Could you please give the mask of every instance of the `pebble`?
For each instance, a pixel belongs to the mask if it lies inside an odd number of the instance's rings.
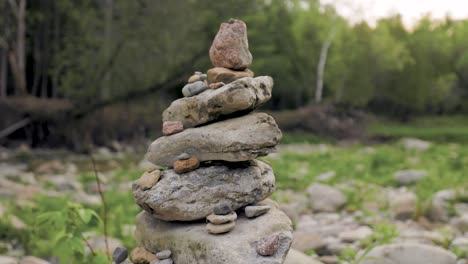
[[[167,136],[175,134],[183,131],[184,129],[183,123],[179,121],[166,121],[163,123],[163,127],[162,131],[165,136]]]
[[[146,190],[150,189],[157,183],[160,178],[161,172],[160,170],[155,170],[150,172],[146,172],[136,181],[136,185],[140,187],[142,190]]]
[[[233,220],[232,222],[224,223],[226,224],[215,225],[211,223],[208,223],[206,227],[208,233],[213,234],[221,234],[226,233],[234,229],[235,225],[235,223]]]
[[[190,97],[198,94],[208,89],[209,87],[207,83],[203,81],[196,81],[196,82],[185,85],[182,90],[184,97]]]
[[[192,171],[198,168],[199,168],[200,164],[199,160],[195,157],[191,157],[191,158],[184,160],[179,160],[175,161],[173,165],[174,167],[174,171],[178,174],[180,174]]]
[[[395,182],[396,180],[399,185],[407,185],[415,183],[427,176],[427,171],[423,170],[403,170],[395,173],[394,176]]]
[[[112,257],[113,261],[117,264],[119,264],[123,262],[127,259],[128,255],[128,250],[125,248],[121,247],[117,247],[114,251],[112,255]]]
[[[194,74],[196,75],[192,75],[188,80],[187,83],[193,83],[197,81],[200,81],[200,75]]]
[[[253,77],[254,73],[249,69],[241,70],[233,70],[226,68],[220,67],[216,67],[209,70],[208,69],[207,76],[208,82],[212,84],[221,82],[225,84],[231,83],[232,82],[238,79],[246,77]]]
[[[156,254],[156,258],[160,260],[162,260],[167,259],[171,257],[172,253],[170,250],[165,250],[161,251]]]
[[[232,210],[231,206],[227,203],[223,203],[216,205],[213,209],[213,213],[216,215],[225,215],[229,214]]]
[[[211,223],[217,225],[226,223],[231,222],[237,219],[237,214],[234,212],[232,212],[226,215],[220,215],[212,214],[207,217],[207,220]]]
[[[452,225],[462,232],[464,232],[468,231],[468,214],[465,214],[460,217],[455,218],[451,220]]]
[[[325,264],[338,264],[339,262],[339,258],[336,256],[322,256],[318,259],[321,261]]]
[[[183,153],[179,155],[179,157],[178,155],[176,159],[179,160],[186,160],[190,158],[190,155],[186,153]]]
[[[225,84],[224,82],[215,82],[217,83],[213,83],[209,84],[209,88],[212,89],[217,89],[226,85]]]
[[[151,264],[172,264],[174,263],[172,259],[170,258],[162,260],[156,260],[150,263]]]
[[[156,255],[146,250],[146,249],[142,247],[138,247],[134,249],[131,254],[131,261],[135,264],[145,264],[150,263],[156,259]]]
[[[417,209],[417,202],[418,198],[417,198],[416,194],[415,194],[411,192],[407,192],[403,193],[395,194],[396,197],[392,198],[394,199],[390,201],[390,206],[393,213],[394,218],[398,220],[406,220],[411,219],[414,215]]]
[[[267,205],[263,205],[265,206],[246,206],[245,209],[245,215],[249,218],[251,218],[259,216],[266,213],[267,212],[271,209],[271,207]]]
[[[334,212],[341,208],[346,204],[347,200],[346,196],[339,190],[330,186],[322,184],[317,183],[313,183],[308,187],[307,191],[309,195],[312,206],[313,211],[318,212]]]
[[[271,256],[275,254],[279,248],[280,244],[279,234],[273,234],[258,241],[256,248],[257,253],[262,256]]]
[[[366,226],[361,226],[354,230],[347,230],[342,232],[337,236],[339,237],[341,241],[345,242],[350,243],[364,239],[372,235],[373,231],[370,227]]]

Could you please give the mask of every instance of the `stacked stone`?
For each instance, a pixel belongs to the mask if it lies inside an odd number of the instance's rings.
[[[184,98],[176,100],[163,113],[163,130],[164,136],[154,141],[149,148],[146,159],[155,165],[168,168],[164,170],[153,169],[146,172],[133,185],[133,192],[136,202],[144,211],[137,216],[136,239],[140,246],[132,256],[132,261],[139,263],[196,263],[205,264],[228,263],[232,264],[283,263],[292,241],[292,229],[290,220],[269,197],[275,189],[275,179],[271,166],[256,159],[274,151],[282,136],[273,118],[263,113],[249,113],[270,99],[273,81],[269,76],[253,77],[253,72],[246,68],[252,63],[252,56],[248,48],[247,29],[244,22],[235,19],[222,24],[210,50],[210,58],[215,68],[208,70],[207,75],[196,71],[183,89]],[[158,254],[168,251],[166,259],[157,258]]]

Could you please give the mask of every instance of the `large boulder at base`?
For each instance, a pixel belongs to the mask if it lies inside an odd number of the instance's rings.
[[[210,60],[215,67],[223,67],[233,69],[246,69],[252,62],[253,57],[249,50],[247,34],[247,26],[243,21],[232,19],[227,23],[222,23],[209,51]]]
[[[215,120],[221,116],[231,114],[240,111],[248,111],[254,109],[268,101],[271,97],[271,93],[273,85],[273,79],[267,75],[254,78],[246,77],[237,80],[218,89],[209,89],[198,95],[190,97],[181,98],[173,102],[163,113],[163,121],[179,121],[183,123],[184,128],[188,128],[196,126]]]
[[[233,162],[251,160],[268,154],[275,151],[275,147],[280,141],[282,134],[272,117],[263,113],[255,113],[227,120],[196,128],[187,129],[177,134],[166,137],[162,137],[154,141],[148,149],[147,160],[157,165],[171,167],[181,154],[185,153],[192,157],[196,157],[201,162],[206,161],[221,160]]]
[[[456,256],[452,253],[442,248],[434,246],[419,244],[404,243],[402,244],[393,244],[380,246],[371,250],[365,259],[361,264],[433,264],[456,264]]]
[[[249,219],[242,215],[236,221],[236,227],[228,233],[219,235],[212,235],[207,232],[205,226],[206,222],[169,222],[158,220],[146,212],[142,212],[137,216],[135,237],[137,242],[150,251],[155,252],[167,249],[171,250],[174,263],[211,264],[282,264],[288,252],[292,239],[292,229],[291,222],[287,216],[277,208],[273,208],[270,211],[263,215],[253,219]],[[256,247],[259,241],[266,237],[276,234],[280,237],[278,250],[271,256],[262,256],[257,253]]]
[[[271,167],[261,161],[253,161],[237,163],[227,163],[205,167],[201,167],[193,171],[183,174],[178,174],[171,170],[166,170],[161,173],[161,178],[157,184],[150,189],[146,190],[139,188],[137,184],[133,184],[133,194],[137,204],[143,209],[153,214],[154,217],[168,221],[188,221],[202,219],[213,213],[213,210],[217,205],[228,204],[234,211],[244,206],[266,199],[275,189],[275,178]]]

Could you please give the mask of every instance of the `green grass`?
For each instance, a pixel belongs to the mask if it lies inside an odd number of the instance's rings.
[[[440,142],[461,142],[468,143],[468,116],[430,116],[428,117],[419,117],[414,119],[407,123],[401,123],[382,119],[378,119],[372,123],[368,130],[369,135],[374,136],[383,136],[395,138],[404,137],[414,137],[422,139]]]

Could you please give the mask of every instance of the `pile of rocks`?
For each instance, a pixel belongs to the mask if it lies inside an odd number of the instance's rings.
[[[253,60],[248,48],[247,31],[245,23],[236,19],[222,24],[210,50],[210,58],[215,68],[208,70],[207,75],[196,71],[182,91],[185,97],[174,101],[163,113],[163,136],[152,143],[146,157],[149,162],[168,169],[152,169],[147,171],[133,185],[133,193],[136,202],[144,211],[137,216],[135,237],[140,246],[132,254],[131,258],[134,263],[240,263],[283,263],[292,242],[292,228],[290,219],[280,210],[275,202],[267,199],[275,189],[275,179],[271,166],[255,158],[273,153],[282,136],[273,118],[265,113],[249,113],[270,99],[273,81],[269,76],[253,77],[253,72],[247,68]],[[164,260],[157,255],[164,255]]]

